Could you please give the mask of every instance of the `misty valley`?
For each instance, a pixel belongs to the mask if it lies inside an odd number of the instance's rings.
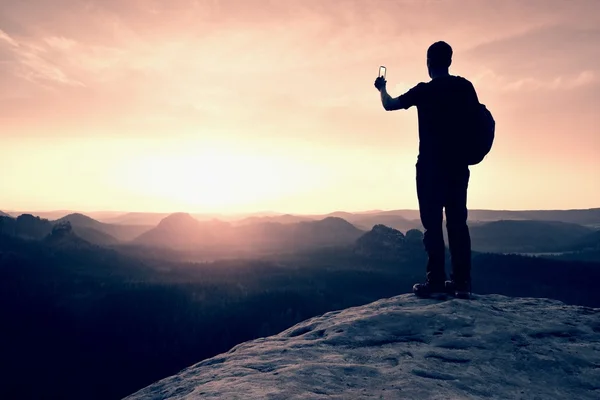
[[[0,341],[2,360],[0,399],[119,399],[184,368],[221,353],[242,342],[280,332],[307,318],[411,291],[412,284],[423,279],[426,258],[418,212],[410,210],[316,215],[267,214],[233,218],[201,215],[133,213],[104,217],[74,213],[60,216],[34,216],[32,212],[0,212]],[[556,299],[575,306],[600,307],[600,292],[596,289],[600,276],[600,209],[553,211],[508,211],[470,210],[469,220],[473,250],[473,292]]]

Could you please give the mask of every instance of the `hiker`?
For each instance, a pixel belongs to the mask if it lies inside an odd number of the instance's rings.
[[[469,165],[462,155],[467,144],[461,133],[474,108],[479,102],[474,86],[467,79],[449,74],[453,51],[447,42],[440,41],[431,45],[427,52],[427,67],[431,81],[421,82],[404,94],[393,99],[387,92],[385,77],[381,76],[375,80],[375,87],[380,91],[382,106],[388,111],[418,107],[419,151],[416,167],[416,183],[421,222],[425,230],[423,242],[428,256],[426,271],[426,282],[413,285],[413,292],[420,297],[450,293],[462,298],[469,298],[471,289],[471,243],[467,220],[467,191],[470,174]],[[451,280],[446,282],[445,259],[445,246],[443,234],[443,214],[445,208],[446,223],[452,266]]]

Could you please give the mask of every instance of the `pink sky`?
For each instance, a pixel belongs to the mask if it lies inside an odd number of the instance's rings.
[[[469,208],[514,209],[588,208],[600,206],[600,4],[595,0],[492,1],[352,0],[337,1],[197,0],[146,1],[105,0],[0,0],[0,210],[49,209],[217,212],[245,212],[263,210],[303,213],[376,209],[417,208],[414,172],[418,144],[416,110],[384,112],[372,84],[381,63],[388,67],[388,89],[394,97],[427,78],[425,51],[433,41],[445,40],[455,48],[452,73],[466,77],[474,83],[481,101],[493,112],[497,122],[497,140],[490,156],[480,165],[472,167]]]

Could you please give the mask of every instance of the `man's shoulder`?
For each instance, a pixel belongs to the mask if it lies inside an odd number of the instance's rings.
[[[429,87],[434,88],[444,88],[450,86],[473,86],[471,82],[467,78],[457,75],[446,75],[448,76],[433,79],[427,82],[422,82],[418,83],[415,87],[425,88]]]
[[[467,86],[471,86],[472,87],[473,85],[471,81],[464,77],[460,76],[459,75],[453,77],[457,80],[456,81],[463,85]]]
[[[420,98],[425,95],[426,92],[428,92],[429,84],[429,82],[419,82],[408,91],[415,96],[417,96]]]
[[[470,81],[466,78],[462,76],[458,75],[454,75],[453,77],[459,80],[469,82],[470,84]]]
[[[427,86],[429,82],[419,82],[411,89],[414,90],[421,90],[427,87]]]

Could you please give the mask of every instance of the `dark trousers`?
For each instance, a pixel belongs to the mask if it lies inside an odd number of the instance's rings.
[[[470,281],[471,263],[471,243],[469,231],[467,224],[467,191],[470,172],[467,166],[448,166],[442,167],[417,163],[417,191],[419,203],[421,221],[425,231],[423,240],[428,257],[427,270],[427,281],[442,282],[446,279],[445,264],[445,246],[443,234],[443,212],[445,207],[447,229],[450,253],[452,262],[452,271],[451,278],[456,281]]]

